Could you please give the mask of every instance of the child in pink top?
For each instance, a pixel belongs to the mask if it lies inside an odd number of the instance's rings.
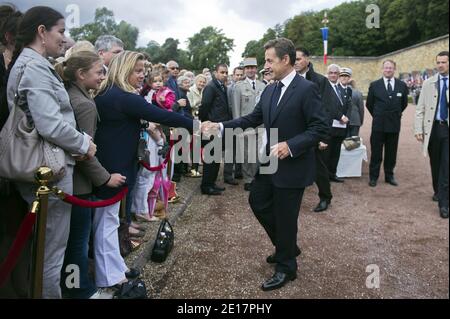
[[[164,109],[172,112],[172,107],[176,101],[176,96],[174,92],[167,87],[163,86],[163,75],[159,72],[153,72],[149,75],[147,83],[143,90],[142,94],[147,101]]]

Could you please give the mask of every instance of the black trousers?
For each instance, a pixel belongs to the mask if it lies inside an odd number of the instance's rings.
[[[320,200],[325,200],[331,202],[332,197],[331,188],[328,169],[327,164],[329,157],[329,149],[323,150],[319,150],[317,147],[315,151],[316,159],[316,184],[318,188],[319,192],[319,196]]]
[[[430,158],[434,193],[438,195],[440,207],[449,207],[449,128],[447,124],[440,124],[439,122],[435,122],[432,129],[428,150]]]
[[[345,136],[336,136],[331,138],[329,141],[328,150],[329,153],[328,158],[329,156],[328,163],[328,170],[331,177],[335,176],[341,153],[341,147],[342,143],[345,138]]]
[[[347,132],[347,137],[359,136],[360,126],[349,125]]]
[[[384,149],[384,170],[386,179],[390,178],[394,176],[394,170],[396,165],[398,145],[399,137],[399,133],[388,133],[384,132],[372,131],[371,138],[371,150],[370,173],[370,180],[378,180],[380,172],[381,164],[383,160],[383,147]]]
[[[273,185],[271,175],[263,175],[259,174],[255,177],[250,194],[249,201],[251,207],[256,217],[267,233],[276,250],[275,258],[277,259],[276,271],[292,274],[297,271],[297,264],[296,257],[299,253],[299,249],[297,245],[298,219],[302,200],[304,192],[304,188],[293,189],[279,188]]]
[[[203,173],[201,187],[202,189],[206,189],[210,187],[214,187],[216,183],[220,169],[221,162],[214,162],[209,164],[205,163],[203,165]],[[224,163],[224,179],[233,179],[233,163]],[[224,149],[225,143],[225,139],[221,137],[222,145],[222,150]],[[204,147],[211,142],[202,143]],[[214,156],[214,153],[210,154]]]

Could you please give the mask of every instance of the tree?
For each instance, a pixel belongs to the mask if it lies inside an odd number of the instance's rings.
[[[449,33],[449,1],[435,0],[424,1],[420,0],[363,0],[343,3],[327,11],[329,19],[329,54],[338,55],[378,56],[422,42]],[[281,31],[283,36],[292,40],[296,46],[302,46],[308,48],[312,55],[323,55],[323,43],[320,28],[324,26],[322,22],[325,10],[318,12],[305,12],[288,19],[283,25],[278,25],[273,29],[269,29],[261,40],[252,40],[247,45],[244,56],[251,54],[260,57],[263,51],[264,40],[271,36],[277,36]],[[367,14],[366,9],[369,4],[374,4],[379,7],[381,21],[380,28],[367,29],[366,24]]]
[[[202,29],[187,40],[188,44],[189,59],[192,64],[192,68],[197,71],[201,70],[206,67],[210,67],[211,68],[218,64],[222,63],[229,64],[230,62],[228,53],[233,50],[234,44],[234,40],[226,37],[221,29],[217,29],[211,26]]]
[[[134,50],[136,46],[136,43],[138,38],[139,32],[138,28],[135,27],[128,23],[124,21],[121,21],[117,27],[117,30],[114,35],[118,38],[122,40],[124,43],[125,48],[127,48],[127,50]]]
[[[263,38],[258,41],[253,40],[247,43],[246,47],[242,55],[243,58],[248,57],[256,57],[258,64],[259,69],[264,67],[265,61],[265,54],[264,47],[265,43],[273,39],[283,36],[284,31],[284,27],[278,24],[273,28],[269,28],[265,34],[264,34]]]
[[[113,12],[104,7],[102,8],[96,8],[94,22],[86,24],[79,28],[74,28],[70,30],[70,35],[75,41],[84,40],[89,41],[94,44],[98,37],[102,35],[114,35],[123,41],[126,49],[133,50],[136,48],[136,44],[139,33],[139,29],[122,20],[119,24],[116,23]]]

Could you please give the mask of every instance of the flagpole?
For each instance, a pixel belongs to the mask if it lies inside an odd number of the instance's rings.
[[[324,18],[322,21],[325,27],[321,28],[323,41],[324,43],[324,64],[327,65],[328,46],[328,37],[329,29],[326,25],[330,22],[329,21],[327,17],[327,12],[324,13]]]

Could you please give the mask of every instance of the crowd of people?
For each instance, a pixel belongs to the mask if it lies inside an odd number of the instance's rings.
[[[184,128],[193,134],[195,120],[200,120],[209,129],[213,123],[223,123],[215,129],[243,127],[276,127],[280,129],[280,144],[272,145],[270,136],[253,130],[235,137],[234,145],[245,145],[242,162],[234,151],[233,160],[224,163],[223,182],[236,188],[243,179],[243,189],[250,192],[250,202],[258,219],[267,231],[277,253],[268,257],[268,262],[277,263],[277,273],[262,286],[264,290],[276,289],[295,278],[296,263],[292,260],[302,252],[292,240],[297,234],[296,221],[304,188],[316,182],[319,200],[314,212],[325,212],[333,199],[330,182],[343,183],[343,179],[336,175],[343,139],[359,135],[360,127],[364,124],[365,110],[363,95],[357,89],[352,69],[334,64],[329,65],[325,76],[315,72],[306,47],[294,48],[288,39],[276,40],[266,45],[266,66],[258,73],[258,60],[248,56],[229,76],[227,64],[218,64],[213,71],[206,67],[197,76],[193,71],[182,70],[176,61],[154,64],[146,54],[126,50],[122,41],[111,35],[102,35],[94,44],[84,40],[68,45],[63,15],[49,7],[33,7],[23,14],[10,6],[0,6],[1,41],[4,48],[0,61],[1,91],[0,123],[2,128],[12,108],[17,107],[16,98],[41,137],[62,148],[66,154],[65,175],[53,185],[65,192],[90,201],[111,199],[127,186],[128,190],[122,221],[120,203],[95,209],[72,206],[54,197],[50,197],[46,230],[43,293],[43,298],[111,298],[123,283],[139,276],[138,270],[127,268],[120,242],[128,239],[134,248],[138,247],[146,229],[145,223],[163,220],[167,217],[167,203],[177,201],[176,184],[183,178],[201,178],[201,192],[205,195],[220,195],[227,189],[217,184],[221,161],[202,163],[175,161],[184,152],[193,153],[193,148],[173,154],[169,146],[174,128]],[[405,83],[395,78],[396,63],[390,59],[383,62],[383,77],[370,85],[366,106],[373,119],[371,141],[370,186],[376,188],[384,153],[385,182],[398,187],[394,174],[402,113],[408,105],[408,90]],[[416,136],[430,152],[435,194],[442,218],[448,218],[448,110],[448,87],[442,77],[448,76],[448,52],[438,54],[438,67],[440,74],[424,82],[417,113]],[[252,159],[251,139],[259,141],[253,148],[266,144],[266,153],[277,156],[282,162],[272,181],[263,180],[258,171],[262,164]],[[2,181],[2,205],[16,195],[30,205],[34,199],[36,188],[33,183]],[[262,204],[280,192],[274,200],[283,200],[278,206],[293,214],[284,217],[283,236],[272,228]],[[69,289],[65,283],[67,265],[78,265],[80,270],[80,287]],[[434,98],[432,82],[442,81],[439,96]],[[95,274],[89,272],[89,251],[95,263]],[[291,108],[291,117],[280,115],[282,108]],[[437,107],[438,119],[428,112]],[[151,170],[140,162],[162,169]],[[170,156],[175,163],[164,164]],[[287,101],[292,95],[298,104]],[[26,292],[18,292],[19,297],[26,297]]]

